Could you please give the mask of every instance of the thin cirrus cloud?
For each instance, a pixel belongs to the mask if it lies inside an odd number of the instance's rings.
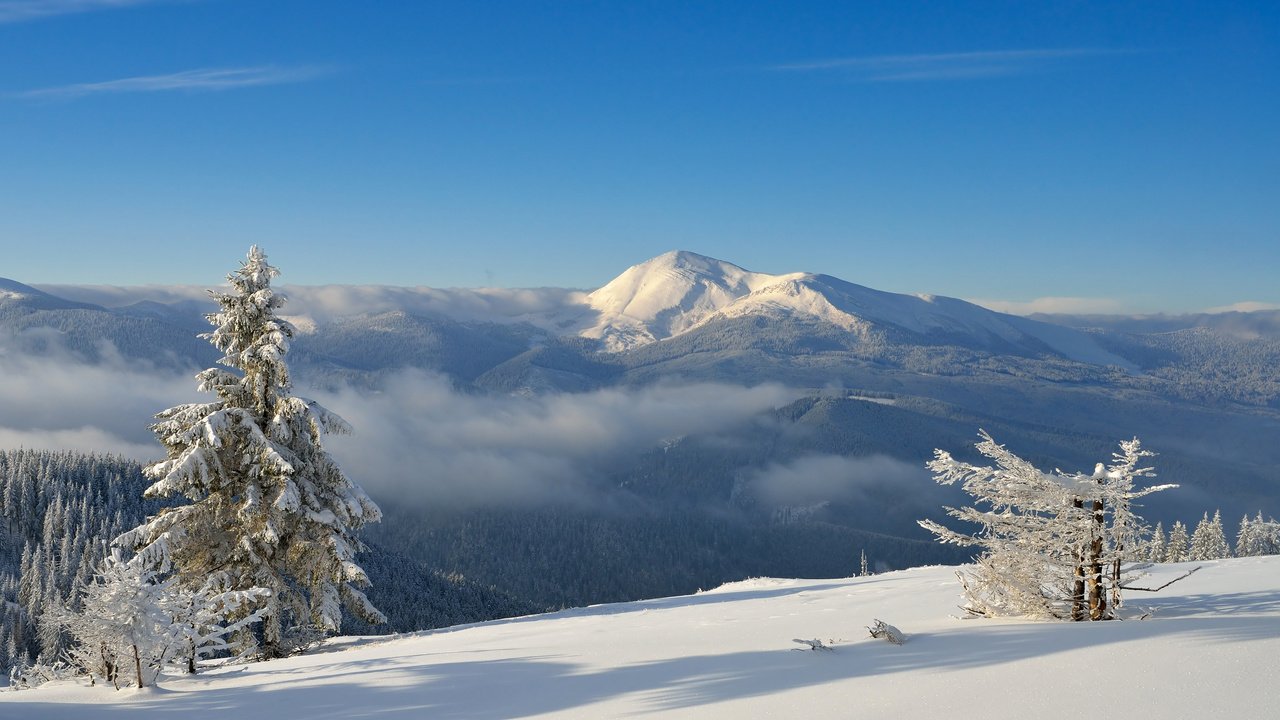
[[[103,10],[125,8],[167,1],[168,0],[0,0],[0,24],[15,23],[36,20],[55,16],[75,14]]]
[[[1052,63],[1094,56],[1111,55],[1128,51],[1099,48],[1060,48],[1056,49],[1033,49],[920,54],[899,54],[847,57],[776,65],[769,69],[783,72],[836,73],[865,82],[898,82],[971,79],[1025,74],[1043,69]]]
[[[209,92],[259,86],[287,84],[307,81],[330,72],[326,68],[311,66],[282,67],[269,65],[265,66],[222,68],[206,68],[159,75],[140,76],[104,81],[42,88],[18,93],[18,97],[37,99],[76,99],[90,96],[129,93],[149,93],[183,91],[190,92]]]

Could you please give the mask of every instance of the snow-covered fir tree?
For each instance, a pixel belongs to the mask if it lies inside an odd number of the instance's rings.
[[[1237,557],[1248,557],[1280,554],[1280,524],[1273,519],[1264,520],[1260,510],[1255,518],[1251,519],[1246,515],[1241,521],[1236,543],[1235,553]]]
[[[1158,563],[1163,562],[1166,552],[1167,540],[1162,521],[1158,522],[1150,537],[1147,544],[1146,560],[1149,562]]]
[[[292,395],[290,377],[285,358],[294,328],[276,314],[285,302],[269,285],[278,272],[255,245],[240,269],[228,276],[232,291],[212,293],[221,310],[207,316],[215,330],[203,336],[224,354],[219,363],[230,369],[212,368],[198,374],[199,390],[216,394],[213,402],[182,405],[160,412],[153,428],[169,457],[144,469],[154,481],[145,494],[156,497],[182,496],[189,502],[162,511],[118,539],[159,572],[174,568],[179,584],[194,590],[216,573],[225,573],[230,590],[263,588],[272,592],[264,606],[262,651],[267,657],[287,653],[289,641],[285,636],[290,624],[330,632],[339,630],[343,606],[367,621],[378,622],[384,618],[359,589],[368,579],[353,557],[363,547],[356,534],[365,523],[380,520],[380,509],[342,471],[320,444],[324,432],[349,432],[346,422],[315,403]]]
[[[1045,473],[998,444],[984,430],[976,446],[980,453],[994,461],[994,466],[977,466],[955,460],[948,452],[937,450],[929,466],[940,484],[960,482],[979,507],[946,508],[952,517],[981,526],[977,534],[959,533],[927,519],[919,522],[943,542],[982,548],[974,570],[963,580],[969,611],[982,615],[1023,615],[1080,620],[1108,620],[1121,602],[1122,564],[1141,555],[1142,521],[1132,510],[1133,500],[1174,485],[1135,488],[1135,479],[1153,476],[1152,468],[1140,467],[1141,460],[1153,454],[1142,449],[1137,439],[1122,442],[1109,467],[1099,463],[1091,475]]]
[[[1189,535],[1185,525],[1180,521],[1176,521],[1170,531],[1164,561],[1169,563],[1184,562],[1189,560]]]
[[[1260,511],[1252,523],[1253,531],[1256,538],[1256,544],[1254,551],[1262,555],[1273,555],[1280,554],[1280,523],[1273,518],[1263,521]]]
[[[1226,539],[1219,511],[1211,519],[1206,512],[1190,538],[1189,559],[1193,561],[1211,560],[1231,557],[1231,551]]]
[[[1253,552],[1255,543],[1252,521],[1246,513],[1240,521],[1234,550],[1236,557],[1247,557],[1262,554]]]

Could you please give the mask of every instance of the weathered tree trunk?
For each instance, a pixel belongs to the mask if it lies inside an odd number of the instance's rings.
[[[266,659],[282,658],[286,656],[282,646],[283,631],[278,604],[273,611],[265,615],[261,623],[262,640],[259,644],[259,654]],[[273,596],[271,604],[275,605]]]
[[[1071,602],[1071,621],[1084,621],[1087,616],[1086,609],[1085,590],[1086,586],[1085,579],[1085,552],[1083,546],[1077,548],[1075,558],[1074,579]],[[1077,498],[1073,503],[1073,507],[1083,510],[1083,501]]]
[[[1088,618],[1086,598],[1085,561],[1082,553],[1077,555],[1074,571],[1074,579],[1071,603],[1071,621],[1082,621]]]
[[[285,652],[281,643],[277,641],[275,642],[265,642],[259,647],[259,652],[263,659],[278,659],[287,657],[288,653]]]
[[[143,688],[143,677],[141,669],[140,656],[136,642],[132,647],[135,663],[135,669],[137,681],[137,686],[139,689]]]
[[[1089,616],[1093,621],[1108,619],[1107,601],[1103,579],[1104,567],[1103,561],[1105,521],[1104,506],[1102,500],[1095,500],[1092,505],[1094,526],[1089,551],[1089,574],[1088,578]]]
[[[102,642],[100,649],[103,660],[106,679],[111,680],[116,690],[119,690],[118,677],[118,671],[116,666],[109,658],[106,644]]]
[[[1113,611],[1119,607],[1121,603],[1121,558],[1123,548],[1118,546],[1116,554],[1117,556],[1113,562],[1112,571],[1112,582],[1111,587]]]
[[[1114,558],[1111,569],[1111,581],[1110,585],[1112,613],[1120,607],[1122,599],[1121,590],[1122,575],[1121,571],[1122,559],[1125,555],[1124,550],[1123,538],[1125,534],[1120,527],[1113,527],[1113,534],[1116,544],[1114,551]],[[1129,501],[1125,498],[1121,498],[1118,509],[1123,508],[1125,517],[1129,517]],[[1135,555],[1140,546],[1135,539]]]

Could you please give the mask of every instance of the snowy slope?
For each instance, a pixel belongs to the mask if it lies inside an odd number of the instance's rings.
[[[27,285],[5,278],[0,277],[0,297],[11,298],[15,298],[32,296],[43,293]]]
[[[44,310],[65,309],[91,309],[102,310],[98,306],[89,304],[69,301],[11,279],[0,277],[0,303],[15,303],[34,309]]]
[[[587,608],[394,638],[343,638],[310,655],[165,679],[160,689],[114,691],[60,683],[25,692],[0,693],[0,717],[25,719],[202,717],[217,714],[241,720],[299,718],[420,718],[494,720],[501,718],[935,718],[1070,718],[1097,715],[1132,718],[1274,718],[1280,695],[1274,676],[1280,651],[1280,557],[1218,561],[1158,594],[1133,593],[1127,609],[1157,608],[1150,619],[1088,624],[956,619],[958,590],[952,567],[923,568],[863,578],[831,580],[750,580],[692,596]],[[902,647],[868,639],[863,628],[876,618],[895,624],[909,636]],[[797,651],[793,638],[830,640],[834,652]],[[1151,582],[1173,577],[1190,566],[1163,566]]]

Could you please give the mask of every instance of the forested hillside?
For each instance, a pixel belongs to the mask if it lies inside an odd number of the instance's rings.
[[[4,521],[0,528],[0,632],[0,666],[7,670],[15,662],[58,657],[65,640],[53,629],[38,622],[50,606],[74,605],[84,584],[94,577],[111,539],[160,507],[159,503],[142,499],[143,479],[137,462],[118,457],[29,450],[0,450],[0,512]]]
[[[161,502],[143,499],[142,494],[148,484],[137,462],[119,457],[30,450],[0,451],[0,603],[0,672],[6,672],[16,664],[58,658],[67,640],[52,624],[40,622],[51,606],[76,607],[86,583],[94,577],[114,538],[163,506]],[[544,606],[516,599],[513,595],[464,580],[461,576],[434,571],[412,558],[374,546],[360,558],[373,583],[368,596],[389,616],[387,624],[372,626],[348,618],[344,625],[349,631],[370,634],[425,629],[535,612]]]

